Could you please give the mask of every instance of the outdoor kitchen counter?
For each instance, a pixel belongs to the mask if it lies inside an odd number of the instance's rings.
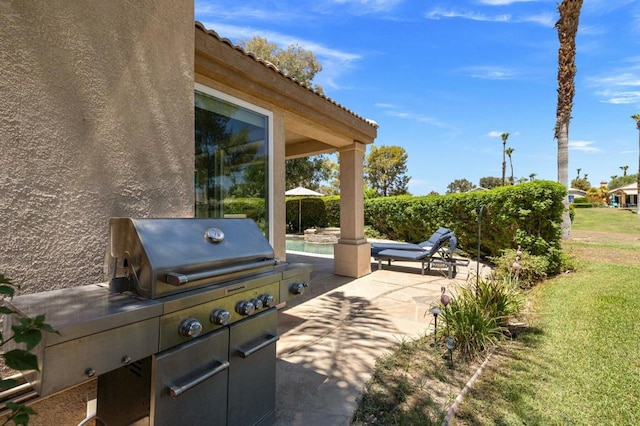
[[[13,299],[5,302],[22,314],[34,317],[38,315],[45,315],[45,321],[61,334],[46,333],[43,338],[48,346],[64,342],[159,316],[162,314],[162,302],[143,298],[127,293],[122,294],[110,292],[108,283],[101,283],[13,297]]]
[[[44,333],[41,342],[33,351],[38,358],[39,371],[22,372],[24,377],[41,397],[47,396],[85,382],[105,373],[158,352],[159,317],[162,312],[162,302],[145,299],[128,293],[122,294],[109,292],[109,287],[107,283],[89,285],[15,297],[5,303],[20,313],[31,316],[45,315],[45,322],[51,325],[58,333]],[[3,326],[4,332],[8,334],[14,317],[6,317]]]

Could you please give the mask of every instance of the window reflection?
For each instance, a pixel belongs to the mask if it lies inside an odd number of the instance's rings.
[[[266,235],[268,228],[268,211],[267,207],[268,193],[268,117],[263,115],[196,90],[195,98],[195,217],[249,217],[255,220]]]

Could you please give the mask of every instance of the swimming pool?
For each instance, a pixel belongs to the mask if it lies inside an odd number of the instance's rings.
[[[294,238],[286,237],[286,251],[294,251],[310,253],[328,255],[334,255],[333,244],[329,244],[309,243],[305,242],[302,238]]]

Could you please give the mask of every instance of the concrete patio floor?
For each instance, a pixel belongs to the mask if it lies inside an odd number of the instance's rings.
[[[290,301],[288,305],[279,311],[278,330],[280,337],[277,346],[277,370],[276,425],[290,425],[320,426],[329,425],[348,425],[357,406],[357,400],[374,370],[376,359],[392,350],[397,343],[431,333],[433,328],[433,315],[424,313],[439,300],[441,285],[449,289],[466,281],[470,275],[475,277],[476,263],[472,261],[467,267],[458,267],[458,273],[454,279],[447,279],[445,269],[428,271],[421,276],[419,264],[396,262],[382,270],[377,270],[377,263],[372,262],[372,274],[356,279],[333,275],[333,261],[332,257],[287,253],[288,263],[312,263],[314,268],[310,285],[305,294]]]

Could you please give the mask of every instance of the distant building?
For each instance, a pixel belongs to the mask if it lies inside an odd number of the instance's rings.
[[[610,196],[610,205],[616,207],[636,207],[638,204],[638,197],[637,184],[638,183],[634,182],[627,185],[608,191],[608,195]]]
[[[570,204],[571,203],[573,203],[575,198],[578,197],[586,197],[586,191],[585,191],[572,187],[568,189],[568,195]]]

